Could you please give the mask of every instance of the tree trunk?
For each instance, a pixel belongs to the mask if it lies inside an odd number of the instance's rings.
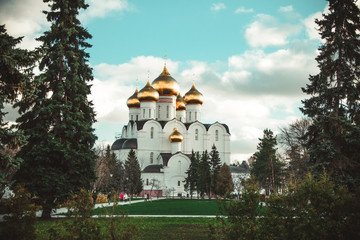
[[[51,219],[51,216],[52,208],[48,206],[43,206],[43,211],[41,217],[43,219]]]

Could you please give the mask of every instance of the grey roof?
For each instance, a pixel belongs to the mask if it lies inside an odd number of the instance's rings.
[[[231,173],[250,173],[250,170],[248,168],[244,168],[240,166],[230,166],[230,169]]]
[[[137,139],[135,138],[130,138],[132,139],[127,139],[124,143],[123,142],[122,149],[137,149]]]
[[[167,166],[169,160],[172,155],[171,153],[160,153],[161,158],[162,156],[163,161],[163,165],[166,166]]]
[[[145,173],[158,173],[162,172],[160,170],[162,169],[162,165],[148,165],[147,168],[146,166],[142,172]]]
[[[118,139],[112,144],[111,149],[112,150],[118,150],[122,149],[122,148],[123,143],[128,139],[124,138],[120,138],[122,139]]]

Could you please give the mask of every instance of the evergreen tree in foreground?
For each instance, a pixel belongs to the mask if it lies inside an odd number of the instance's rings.
[[[51,210],[66,199],[71,191],[77,193],[81,188],[90,189],[90,183],[94,181],[95,154],[92,149],[96,139],[92,125],[95,121],[95,115],[91,104],[86,97],[90,94],[90,87],[87,83],[93,79],[92,71],[88,64],[89,54],[84,50],[92,46],[85,41],[92,37],[81,25],[77,17],[81,9],[86,9],[87,5],[81,0],[74,1],[70,0],[43,0],[49,3],[51,10],[45,13],[48,21],[52,24],[50,30],[45,32],[38,40],[42,42],[41,50],[43,55],[39,66],[42,73],[36,77],[33,83],[36,87],[35,91],[25,96],[18,105],[20,114],[24,114],[17,120],[28,139],[28,143],[20,150],[19,155],[24,161],[16,175],[16,180],[24,184],[31,193],[38,198],[43,208],[43,217],[50,217]]]
[[[256,180],[259,182],[261,187],[265,188],[267,195],[270,191],[275,193],[280,185],[281,175],[281,170],[282,164],[276,156],[276,148],[275,148],[277,144],[276,137],[273,136],[273,132],[269,129],[265,129],[263,137],[258,145],[257,148],[258,151],[253,155],[254,159],[251,169],[251,174],[255,176]]]
[[[196,152],[196,154],[193,150],[192,153],[190,160],[190,165],[188,170],[186,171],[187,177],[186,176],[184,183],[185,181],[184,188],[190,193],[190,197],[192,198],[194,191],[198,190],[198,183],[199,175],[198,170],[199,172],[199,166],[200,156],[199,152]]]
[[[125,191],[131,196],[134,194],[140,194],[143,189],[143,183],[141,177],[141,172],[139,164],[134,150],[132,149],[131,149],[125,162],[125,175],[124,179],[125,183]]]
[[[232,179],[230,168],[227,164],[224,163],[221,167],[219,172],[217,181],[216,186],[216,191],[220,196],[225,197],[227,193],[233,192],[234,186]]]
[[[210,173],[211,182],[210,183],[210,189],[212,193],[217,194],[216,188],[218,179],[218,176],[220,172],[221,165],[221,161],[219,155],[219,153],[215,145],[213,145],[212,148],[211,152],[209,154],[211,164]]]
[[[199,191],[202,198],[204,197],[204,194],[208,194],[208,197],[211,198],[210,191],[210,185],[211,181],[210,172],[210,166],[209,155],[206,149],[201,156],[198,173],[198,191]]]
[[[302,91],[312,96],[310,98],[303,101],[304,107],[301,109],[303,113],[312,118],[313,122],[309,129],[309,140],[308,144],[312,171],[314,176],[319,176],[325,169],[336,183],[345,184],[351,187],[359,186],[360,180],[359,176],[360,168],[360,71],[359,67],[360,63],[360,12],[354,0],[329,0],[329,14],[323,15],[324,19],[316,21],[320,28],[321,38],[326,41],[319,49],[319,54],[316,59],[320,70],[319,74],[310,76],[309,83]]]
[[[33,53],[31,53],[26,50],[16,48],[16,45],[21,42],[22,38],[14,38],[6,33],[5,25],[0,25],[0,199],[6,186],[11,185],[11,180],[12,176],[19,167],[22,160],[14,155],[25,142],[25,138],[21,131],[15,131],[8,126],[4,118],[7,113],[3,111],[6,104],[10,104],[14,103],[24,87],[25,84],[31,76],[31,72],[34,61]]]

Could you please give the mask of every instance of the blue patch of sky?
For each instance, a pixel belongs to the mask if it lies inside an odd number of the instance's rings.
[[[170,59],[183,62],[187,60],[193,60],[211,62],[221,61],[226,62],[229,56],[241,54],[250,48],[245,39],[245,29],[254,20],[257,14],[268,14],[275,17],[281,21],[295,24],[299,19],[284,19],[286,14],[278,12],[281,6],[293,6],[294,11],[304,18],[317,11],[322,11],[327,2],[323,0],[306,0],[298,1],[292,0],[286,1],[282,0],[262,1],[222,1],[227,8],[215,12],[210,9],[213,2],[204,0],[196,1],[167,1],[163,0],[147,1],[137,1],[129,1],[134,8],[120,14],[112,14],[105,19],[98,18],[86,25],[94,38],[89,42],[94,45],[89,51],[91,55],[91,63],[94,65],[105,62],[111,64],[117,64],[129,61],[132,57],[141,56],[153,56],[162,57],[166,51]],[[248,9],[253,9],[253,12],[236,14],[235,10],[241,7]],[[297,36],[289,36],[289,40],[301,36],[305,39],[306,35],[304,28]],[[273,51],[278,47],[264,48],[265,53]]]

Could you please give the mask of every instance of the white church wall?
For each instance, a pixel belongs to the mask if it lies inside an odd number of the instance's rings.
[[[164,186],[164,174],[162,173],[142,173],[141,176],[143,183],[144,190],[151,190],[151,188],[154,190],[163,190]],[[153,178],[155,181],[155,183],[152,183]]]
[[[164,168],[164,175],[165,185],[169,189],[174,189],[174,192],[176,196],[179,194],[186,195],[186,193],[184,189],[184,181],[186,177],[187,176],[185,172],[186,172],[190,165],[190,160],[186,155],[179,153],[173,156],[169,159],[168,166]]]
[[[174,96],[160,96],[156,107],[157,115],[157,119],[161,121],[168,121],[176,117],[176,97]]]
[[[127,127],[125,126],[123,126],[121,136],[123,138],[127,138]]]
[[[186,107],[186,122],[190,122],[201,121],[201,105],[195,104],[187,104]]]
[[[186,151],[187,153],[191,153],[193,149],[196,153],[197,151],[201,152],[205,150],[206,142],[206,138],[205,136],[207,133],[206,129],[204,125],[198,122],[194,122],[196,123],[191,124],[188,130],[188,141],[186,144]]]

